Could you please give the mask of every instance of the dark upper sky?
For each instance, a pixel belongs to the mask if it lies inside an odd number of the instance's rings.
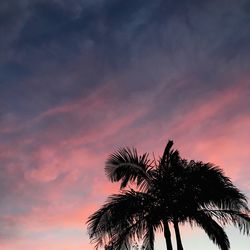
[[[106,156],[119,146],[132,145],[147,151],[159,153],[168,138],[173,138],[186,157],[192,157],[220,164],[249,195],[249,181],[246,177],[246,166],[249,162],[250,94],[250,0],[214,0],[209,1],[191,0],[77,0],[73,1],[61,0],[2,0],[0,4],[0,200],[0,249],[11,250],[26,250],[91,249],[81,223],[88,214],[99,206],[112,189],[104,178],[103,166]],[[204,241],[210,250],[213,245],[208,241]],[[98,195],[103,184],[107,188]],[[41,248],[33,247],[38,241]]]
[[[250,36],[249,32],[250,16],[250,6],[249,1],[154,1],[148,0],[72,1],[46,1],[1,1],[1,42],[0,46],[1,58],[1,91],[2,113],[24,113],[29,116],[67,102],[73,98],[81,98],[111,78],[123,78],[114,83],[120,87],[118,95],[129,94],[133,91],[139,91],[152,88],[168,76],[174,82],[183,75],[195,75],[197,79],[196,83],[188,83],[186,88],[196,87],[205,92],[213,85],[213,89],[220,89],[231,84],[233,76],[240,71],[247,71],[249,66]],[[223,74],[223,69],[228,74]]]

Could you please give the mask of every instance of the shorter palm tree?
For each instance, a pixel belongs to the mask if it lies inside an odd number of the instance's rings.
[[[140,239],[145,238],[144,244],[147,248],[145,249],[150,249],[149,246],[153,249],[154,234],[154,230],[150,230],[150,228],[155,227],[155,228],[160,226],[160,217],[156,214],[152,212],[152,204],[155,203],[154,198],[142,192],[132,190],[126,191],[120,194],[110,196],[105,204],[88,219],[88,229],[90,233],[90,238],[92,238],[96,244],[97,247],[102,246],[107,242],[115,249],[121,249],[122,246],[131,245],[136,238]]]

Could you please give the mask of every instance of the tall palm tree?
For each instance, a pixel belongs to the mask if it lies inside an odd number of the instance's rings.
[[[105,205],[95,213],[89,217],[88,223],[89,227],[90,238],[96,241],[97,246],[102,245],[105,240],[112,243],[114,249],[121,249],[122,245],[130,244],[135,237],[144,239],[145,249],[153,249],[154,235],[155,230],[159,228],[163,230],[166,241],[167,249],[172,250],[171,237],[169,227],[169,223],[173,223],[176,237],[177,247],[178,250],[183,250],[179,228],[179,223],[183,223],[188,222],[199,226],[204,229],[208,236],[223,250],[229,249],[229,241],[223,229],[218,223],[219,222],[223,224],[231,222],[245,233],[249,234],[250,220],[246,212],[248,211],[246,198],[232,183],[229,178],[225,177],[223,173],[218,167],[200,162],[191,161],[189,162],[180,158],[178,150],[172,150],[173,141],[169,141],[164,151],[163,155],[158,162],[148,160],[148,153],[139,156],[136,149],[122,148],[109,157],[106,163],[105,170],[107,176],[113,182],[120,181],[122,191],[131,183],[137,190],[124,191],[118,195],[111,196]]]
[[[188,162],[180,158],[178,151],[172,151],[169,155],[169,159],[167,164],[167,168],[163,167],[162,181],[159,182],[159,177],[155,179],[154,187],[159,190],[170,190],[165,198],[168,203],[168,211],[172,216],[172,221],[176,235],[177,249],[182,250],[183,248],[181,241],[180,233],[178,224],[186,222],[194,223],[204,229],[210,238],[223,249],[229,249],[229,241],[221,226],[212,219],[215,218],[224,224],[227,222],[232,222],[246,233],[249,233],[249,228],[250,220],[246,213],[248,211],[246,198],[232,183],[229,178],[225,177],[222,171],[217,167],[211,164],[207,164],[193,161]]]
[[[248,211],[246,198],[232,183],[229,178],[225,177],[223,173],[218,167],[200,162],[188,161],[181,159],[177,150],[170,150],[173,142],[169,142],[164,153],[165,157],[165,164],[161,162],[157,169],[160,174],[154,180],[153,191],[154,189],[163,191],[164,198],[168,204],[168,211],[172,216],[172,221],[175,231],[178,250],[183,250],[178,223],[188,221],[192,223],[194,222],[205,230],[209,237],[223,249],[229,248],[229,242],[223,230],[215,221],[211,221],[212,217],[216,217],[224,223],[232,221],[241,223],[243,231],[248,233],[249,225],[249,217],[241,211]],[[210,217],[210,228],[208,228],[208,220]],[[222,235],[224,235],[224,241],[220,240]],[[215,228],[211,233],[211,227]],[[216,239],[214,234],[218,234]],[[170,190],[164,193],[164,190]],[[235,223],[237,227],[240,224]]]

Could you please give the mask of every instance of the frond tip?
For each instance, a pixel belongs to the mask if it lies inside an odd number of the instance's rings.
[[[203,229],[211,240],[220,247],[221,250],[229,250],[230,248],[230,243],[226,234],[222,227],[214,220],[213,221],[212,217],[202,211],[198,211],[193,217],[190,217],[191,220],[195,221],[196,224]]]

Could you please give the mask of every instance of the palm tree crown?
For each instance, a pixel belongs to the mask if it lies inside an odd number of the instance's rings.
[[[248,209],[246,196],[226,177],[221,169],[213,164],[194,161],[188,161],[181,158],[178,151],[172,149],[173,142],[169,140],[161,158],[157,161],[151,161],[148,154],[138,155],[137,149],[123,148],[112,154],[108,158],[105,165],[105,172],[108,178],[112,182],[120,182],[121,193],[110,196],[105,204],[100,209],[90,216],[87,222],[90,237],[96,244],[97,248],[105,244],[116,250],[127,249],[133,240],[142,238],[144,249],[148,250],[152,250],[154,245],[154,234],[157,229],[163,230],[166,241],[167,249],[172,250],[171,236],[169,228],[169,223],[173,224],[176,236],[177,250],[183,250],[179,227],[179,223],[184,223],[188,222],[192,225],[196,225],[202,228],[211,240],[223,250],[228,250],[230,246],[229,241],[223,227],[226,224],[231,223],[238,228],[244,233],[249,234],[250,224],[250,219],[248,215]],[[135,190],[131,188],[127,189],[129,183],[132,184]]]

